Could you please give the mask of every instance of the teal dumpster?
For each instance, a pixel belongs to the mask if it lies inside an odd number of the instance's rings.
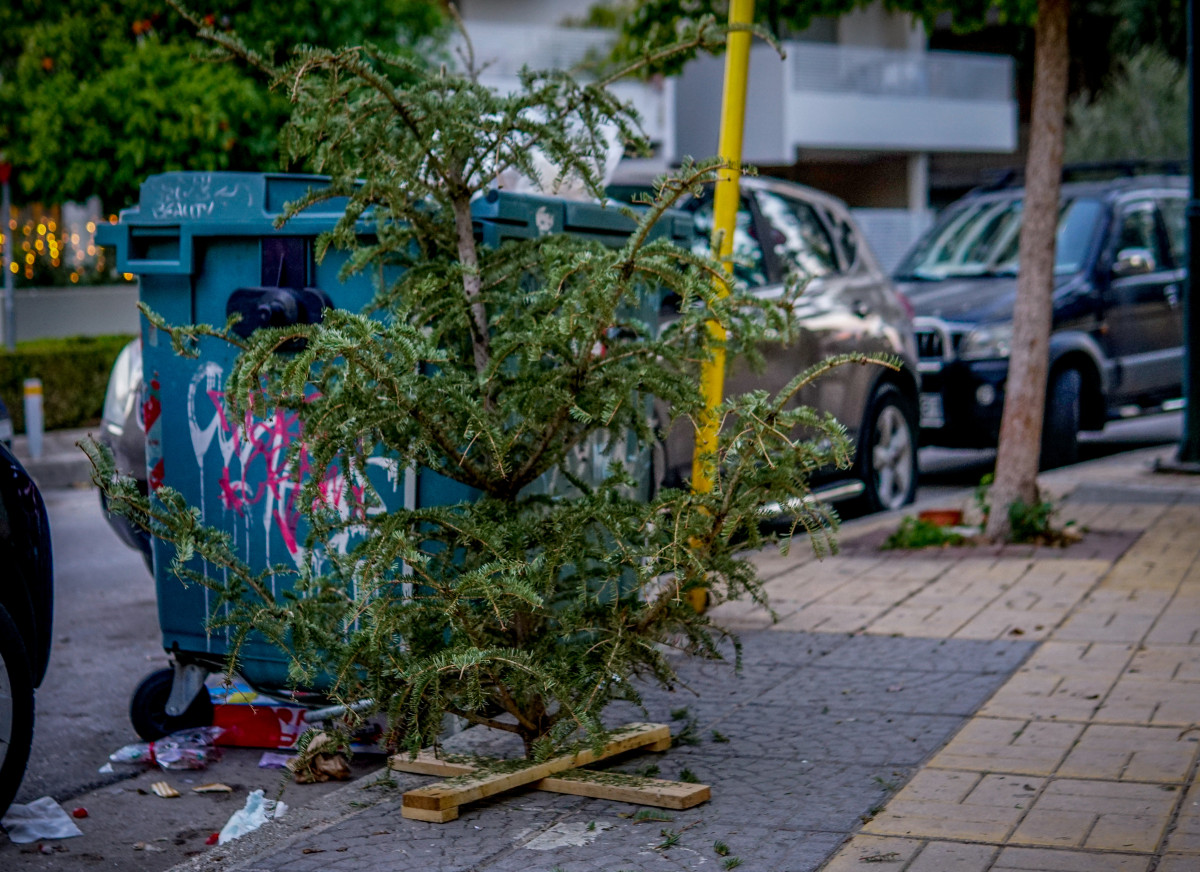
[[[274,225],[285,204],[326,183],[323,177],[285,174],[179,172],[152,176],[142,185],[138,205],[121,213],[119,223],[103,228],[102,242],[116,248],[117,270],[138,276],[141,300],[170,323],[225,323],[229,311],[242,312],[240,328],[317,321],[326,306],[360,311],[375,295],[369,275],[338,279],[346,255],[332,250],[319,264],[313,256],[314,239],[342,216],[346,201],[333,200],[311,207],[278,228]],[[308,468],[298,419],[287,411],[243,421],[228,420],[223,391],[236,351],[221,340],[203,339],[196,359],[174,355],[168,337],[147,323],[142,335],[148,482],[152,490],[164,484],[181,492],[209,524],[229,532],[240,557],[256,570],[310,559],[303,546],[305,533],[297,500]],[[159,616],[164,648],[175,658],[174,676],[160,677],[152,693],[144,686],[134,708],[166,704],[166,717],[159,725],[165,732],[198,693],[207,672],[222,668],[231,643],[225,631],[208,630],[216,599],[206,587],[184,585],[168,570],[173,555],[169,543],[154,542],[154,559]],[[473,204],[475,233],[488,246],[554,233],[568,233],[614,245],[623,244],[634,224],[615,208],[551,198],[493,192]],[[373,456],[365,473],[391,508],[455,504],[473,498],[469,488],[428,471],[401,469],[393,458]],[[269,691],[288,688],[286,653],[260,639],[242,647],[241,674],[252,686]],[[690,216],[672,213],[654,229],[690,249]],[[321,486],[333,501],[353,499],[354,483],[335,469]],[[596,441],[587,460],[597,481],[603,478],[606,462]],[[648,293],[643,316],[653,324],[658,306]],[[627,444],[625,463],[637,462],[637,446]],[[278,594],[288,582],[279,577],[271,585]]]

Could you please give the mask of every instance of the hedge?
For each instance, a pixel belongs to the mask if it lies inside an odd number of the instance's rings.
[[[0,397],[8,407],[16,434],[24,432],[23,384],[26,379],[39,378],[43,386],[44,429],[49,430],[89,426],[98,423],[102,412],[107,384],[113,364],[120,351],[134,337],[125,335],[41,339],[18,343],[15,351],[0,350]]]

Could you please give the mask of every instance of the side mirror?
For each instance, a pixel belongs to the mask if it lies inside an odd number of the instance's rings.
[[[1117,278],[1148,274],[1157,270],[1157,265],[1154,255],[1146,248],[1126,248],[1119,251],[1112,269],[1113,276]]]

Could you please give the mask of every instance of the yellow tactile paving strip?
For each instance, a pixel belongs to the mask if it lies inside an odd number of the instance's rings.
[[[890,560],[863,556],[781,561],[762,566],[778,618],[775,629],[974,639],[1024,638],[1042,641],[1032,656],[935,757],[825,866],[826,872],[871,869],[911,872],[1149,872],[1198,872],[1200,866],[1200,505],[1095,504],[1073,507],[1072,516],[1093,529],[1145,531],[1119,560],[984,558]],[[739,605],[714,610],[721,623],[740,628],[773,626],[763,611]]]

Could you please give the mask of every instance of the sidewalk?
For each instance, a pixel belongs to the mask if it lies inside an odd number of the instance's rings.
[[[1064,513],[1096,531],[1088,539],[1133,539],[1116,559],[1059,559],[956,561],[956,569],[868,622],[867,631],[962,638],[1021,634],[1043,640],[1031,657],[825,868],[831,872],[860,868],[864,858],[889,857],[888,869],[923,870],[1104,870],[1178,872],[1200,868],[1200,782],[1196,779],[1200,734],[1200,479],[1149,473],[1143,464],[1109,461],[1047,476],[1047,485],[1069,495]],[[1140,460],[1169,453],[1161,449],[1122,458]],[[954,600],[931,600],[940,585]]]
[[[528,790],[465,806],[458,820],[440,825],[404,820],[399,794],[435,779],[397,774],[391,787],[370,779],[347,786],[316,811],[277,823],[186,863],[177,870],[552,870],[677,870],[734,868],[733,857],[747,870],[905,870],[911,872],[1018,870],[1025,872],[1178,872],[1200,868],[1200,533],[1200,478],[1154,474],[1149,463],[1174,449],[1162,448],[1122,455],[1045,475],[1043,489],[1065,499],[1063,513],[1090,528],[1084,542],[1067,549],[1016,547],[911,553],[879,552],[865,543],[898,523],[899,514],[848,524],[842,554],[818,562],[799,544],[792,555],[764,554],[758,557],[779,621],[743,604],[726,604],[713,616],[741,635],[745,668],[739,677],[726,665],[681,662],[686,691],[645,693],[649,715],[691,738],[664,754],[639,753],[613,767],[677,778],[690,775],[712,785],[713,800],[654,823],[636,822],[632,805]],[[505,740],[471,730],[455,740],[475,752],[501,753]],[[613,723],[645,718],[633,709],[613,712]]]
[[[91,486],[91,465],[84,453],[75,443],[86,436],[99,437],[100,429],[98,425],[94,427],[49,431],[44,433],[41,457],[34,459],[30,454],[26,434],[14,435],[12,451],[42,491],[55,488]]]

